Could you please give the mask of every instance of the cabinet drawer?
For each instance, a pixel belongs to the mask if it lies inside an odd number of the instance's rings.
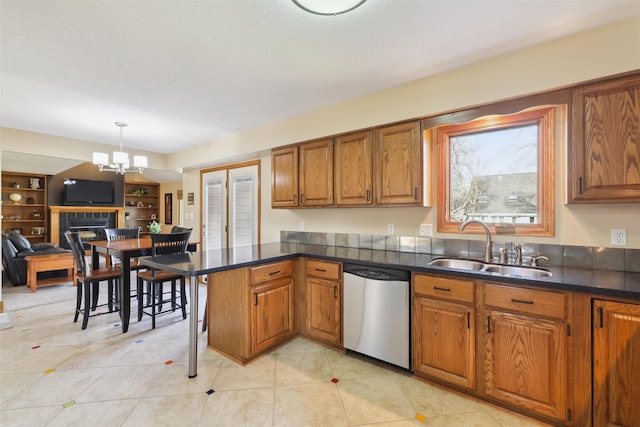
[[[422,275],[415,274],[414,279],[414,289],[416,294],[440,298],[455,301],[469,303],[473,303],[474,299],[474,282],[472,281],[453,279],[434,276]]]
[[[508,310],[529,313],[561,319],[565,319],[567,308],[567,298],[565,293],[549,291],[527,289],[510,286],[506,286],[490,284],[486,284],[484,289],[485,299],[485,305]]]
[[[305,265],[305,275],[310,276],[333,280],[340,280],[340,265],[339,263],[324,261],[315,260],[307,259]]]
[[[253,285],[280,278],[292,275],[293,267],[293,260],[285,260],[287,261],[276,262],[251,268],[250,269],[250,283]]]

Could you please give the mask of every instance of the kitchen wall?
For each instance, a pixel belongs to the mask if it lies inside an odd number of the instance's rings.
[[[185,205],[184,225],[194,227],[194,236],[200,234],[199,219],[200,192],[199,169],[257,158],[261,159],[262,204],[262,242],[279,241],[281,230],[298,230],[302,221],[306,231],[341,232],[371,234],[386,234],[386,224],[394,223],[397,235],[417,235],[420,223],[435,224],[435,208],[361,208],[273,210],[270,200],[271,166],[269,152],[271,148],[334,134],[407,119],[431,115],[561,87],[596,78],[640,69],[640,18],[633,18],[498,57],[319,110],[164,157],[157,155],[150,158],[150,166],[172,170],[185,169],[182,184],[185,200],[189,191],[195,194],[195,205]],[[627,228],[627,248],[640,248],[640,204],[613,204],[563,205],[564,186],[565,146],[556,144],[556,236],[552,238],[512,238],[499,236],[496,240],[588,246],[610,246],[610,228]],[[6,129],[0,129],[3,150],[23,152],[60,157],[60,146],[75,157],[90,161],[96,144]],[[441,235],[435,237],[482,239],[482,237],[456,234]]]
[[[299,141],[361,127],[445,111],[562,86],[590,79],[640,68],[640,38],[638,34],[640,20],[634,19],[517,52],[350,102],[279,124],[281,133],[300,134]],[[270,193],[265,184],[270,183],[271,163],[267,156],[262,160],[263,204],[263,241],[278,241],[278,230],[300,230],[300,222],[304,222],[304,231],[317,231],[385,235],[388,223],[394,223],[397,235],[417,236],[419,224],[436,224],[435,208],[358,208],[275,210],[270,208]],[[566,156],[566,134],[556,134],[555,185],[556,201],[556,234],[554,238],[496,236],[496,241],[512,241],[587,246],[610,246],[610,228],[625,228],[627,232],[627,248],[640,248],[640,203],[564,205]],[[435,233],[434,237],[482,239],[482,236],[471,237],[466,234],[444,234]],[[319,123],[327,124],[325,133],[315,129],[311,132],[302,132],[305,123],[314,128]],[[268,136],[276,133],[275,126],[263,133]],[[251,136],[258,139],[260,131]]]

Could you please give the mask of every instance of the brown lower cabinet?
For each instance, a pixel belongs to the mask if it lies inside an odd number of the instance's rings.
[[[208,342],[209,346],[239,363],[244,363],[288,340],[294,335],[293,294],[294,260],[287,260],[251,267],[234,269],[210,274],[208,278],[207,306],[208,310]]]
[[[484,318],[486,327],[483,331],[485,347],[484,362],[484,393],[488,396],[498,399],[555,419],[570,420],[570,415],[567,410],[567,403],[569,392],[567,380],[568,372],[567,344],[566,340],[569,332],[567,321],[567,296],[565,292],[555,292],[486,283],[484,287]]]
[[[336,262],[323,261],[308,259],[305,262],[306,319],[306,335],[331,345],[342,346],[342,304],[341,306],[342,296],[341,264]]]
[[[569,305],[567,293],[527,288],[462,279],[413,273],[413,368],[416,375],[448,385],[505,406],[553,420],[558,424],[570,423],[571,417],[568,402],[571,395],[568,385],[568,328]]]
[[[593,398],[593,426],[640,427],[640,304],[633,304],[614,301],[594,300],[593,305]]]
[[[415,371],[469,389],[475,389],[475,334],[474,283],[470,281],[415,274],[413,278],[414,293],[413,308],[413,367]]]

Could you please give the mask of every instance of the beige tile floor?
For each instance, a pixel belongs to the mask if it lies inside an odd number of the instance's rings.
[[[89,319],[89,327],[83,332],[79,323],[72,322],[76,291],[70,284],[41,288],[34,295],[25,288],[4,284],[3,301],[14,327],[0,331],[0,425],[5,426],[273,426],[475,426],[526,427],[544,425],[523,417],[423,382],[403,373],[322,346],[300,337],[246,366],[242,367],[206,347],[206,334],[200,333],[198,375],[193,380],[187,377],[188,345],[188,324],[178,313],[160,316],[156,329],[151,331],[148,317],[139,322],[133,320],[126,335],[120,332],[118,315],[114,313]]]

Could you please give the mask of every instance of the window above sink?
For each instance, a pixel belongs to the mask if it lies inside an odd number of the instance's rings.
[[[492,232],[496,233],[496,226],[509,234],[548,236],[554,236],[554,157],[556,133],[560,135],[565,127],[565,106],[547,106],[528,109],[511,114],[488,115],[462,123],[437,126],[426,131],[436,141],[437,155],[438,232],[457,232],[462,222],[472,219],[480,220],[488,224]]]

